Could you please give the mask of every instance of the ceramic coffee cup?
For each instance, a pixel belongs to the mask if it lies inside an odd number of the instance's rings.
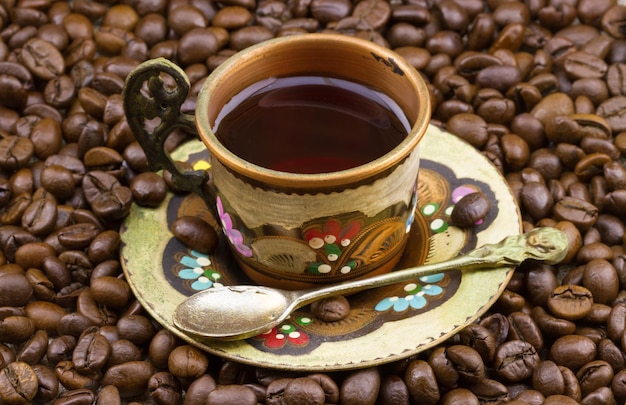
[[[244,272],[256,283],[286,289],[304,288],[390,272],[403,254],[417,201],[417,181],[419,165],[419,141],[426,132],[431,112],[429,92],[419,73],[401,57],[387,49],[367,41],[347,36],[330,34],[304,34],[272,39],[239,52],[215,69],[206,80],[197,97],[195,115],[179,112],[189,89],[189,82],[182,70],[173,63],[161,58],[143,63],[128,76],[123,95],[125,111],[130,128],[146,153],[151,170],[168,169],[178,187],[199,194],[214,211],[236,259]],[[273,86],[283,78],[313,78],[329,85],[351,88],[353,82],[377,93],[366,102],[353,102],[345,95],[329,100],[332,108],[382,128],[386,126],[386,118],[370,108],[393,111],[404,124],[406,133],[387,151],[359,139],[340,143],[348,135],[359,135],[360,127],[335,125],[339,132],[326,141],[336,156],[352,155],[357,148],[376,150],[381,154],[355,166],[325,171],[299,172],[299,165],[289,171],[268,167],[256,161],[261,155],[274,154],[289,161],[291,141],[291,137],[273,138],[286,114],[268,124],[259,125],[239,134],[238,142],[252,142],[251,155],[244,157],[225,146],[216,124],[232,106],[245,102],[256,87]],[[164,140],[177,126],[196,133],[210,152],[210,170],[185,172],[163,151]],[[310,94],[294,104],[320,101]],[[319,122],[302,120],[300,128],[317,126]],[[293,99],[285,96],[283,104],[291,106]],[[291,127],[286,133],[301,132]],[[265,125],[279,125],[267,131]]]

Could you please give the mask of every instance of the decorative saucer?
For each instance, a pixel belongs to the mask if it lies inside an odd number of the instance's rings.
[[[193,194],[169,194],[161,207],[152,209],[134,205],[121,230],[122,246],[121,253],[123,268],[128,281],[138,300],[155,319],[179,338],[216,355],[236,361],[261,367],[308,371],[361,368],[399,360],[434,346],[451,336],[483,314],[498,298],[513,273],[511,267],[463,273],[458,271],[419,278],[413,281],[367,291],[349,296],[350,312],[345,319],[335,322],[323,322],[313,317],[308,306],[299,310],[280,326],[258,336],[240,341],[197,341],[181,332],[171,321],[175,309],[187,297],[198,291],[218,285],[252,284],[235,263],[223,235],[214,254],[206,255],[189,249],[172,236],[169,230],[172,222],[181,215],[201,216],[217,228],[217,223],[203,201]],[[466,142],[431,125],[420,144],[419,202],[406,251],[397,269],[446,260],[486,243],[495,243],[507,236],[521,233],[521,220],[517,205],[505,181],[495,167],[481,154]],[[492,209],[485,218],[470,228],[462,229],[448,224],[449,216],[454,205],[463,195],[478,190],[492,199]],[[208,152],[199,141],[191,141],[178,148],[172,155],[175,160],[187,161],[197,168],[207,168]]]

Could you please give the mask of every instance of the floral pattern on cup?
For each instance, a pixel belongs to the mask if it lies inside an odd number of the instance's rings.
[[[300,347],[305,346],[309,343],[310,337],[303,331],[298,329],[297,326],[292,323],[287,322],[275,327],[265,333],[256,336],[254,339],[263,341],[264,346],[269,349],[280,349],[288,345]],[[306,317],[297,317],[294,323],[304,325],[310,324],[313,319]]]
[[[196,291],[204,290],[216,286],[222,286],[218,281],[223,277],[220,273],[212,269],[212,264],[208,255],[192,250],[191,250],[188,255],[183,255],[179,260],[179,264],[185,267],[178,271],[178,277],[184,280],[191,280],[191,288]]]
[[[381,312],[387,311],[391,309],[396,312],[403,312],[410,308],[417,309],[422,309],[428,304],[428,300],[442,294],[444,290],[441,286],[434,284],[444,280],[445,275],[441,273],[433,275],[421,277],[419,279],[419,283],[411,283],[404,285],[405,297],[395,296],[385,297],[376,304],[375,310]]]
[[[252,257],[252,251],[250,247],[244,243],[244,239],[241,232],[233,227],[233,221],[231,215],[225,211],[221,198],[218,196],[216,199],[216,205],[222,229],[232,246],[243,256],[248,257]]]
[[[305,233],[305,237],[310,247],[318,252],[324,260],[319,262],[313,262],[308,264],[308,270],[314,274],[325,274],[334,273],[332,264],[338,261],[345,250],[351,243],[353,238],[357,236],[361,230],[361,224],[357,221],[352,221],[342,227],[340,221],[333,219],[328,219],[321,227],[317,227],[309,230]],[[357,267],[357,263],[354,259],[341,264],[341,268],[337,269],[341,274],[347,274]]]

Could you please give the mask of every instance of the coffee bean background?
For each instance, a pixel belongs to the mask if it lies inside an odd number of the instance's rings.
[[[140,0],[0,0],[0,404],[321,404],[563,404],[612,405],[626,402],[626,55],[626,7],[613,0]],[[472,144],[501,171],[520,205],[525,231],[537,226],[554,226],[568,235],[570,251],[558,267],[530,262],[517,269],[505,292],[489,312],[438,347],[394,363],[352,371],[300,373],[263,369],[218,358],[182,342],[154,322],[133,296],[120,268],[118,229],[133,204],[157,207],[171,183],[149,174],[145,157],[126,124],[120,96],[127,74],[143,60],[163,56],[183,66],[193,85],[183,110],[192,112],[202,83],[214,68],[238,51],[268,38],[322,31],[357,36],[394,49],[420,71],[430,87],[434,123]],[[484,210],[485,200],[475,199],[482,206],[467,205],[457,213],[459,223],[469,223]],[[167,140],[169,151],[191,137],[177,130]],[[180,223],[180,235],[193,234],[194,220]],[[340,314],[330,301],[319,314]]]

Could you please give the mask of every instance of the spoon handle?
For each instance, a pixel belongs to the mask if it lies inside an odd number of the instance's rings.
[[[292,310],[296,309],[323,297],[344,294],[349,294],[368,289],[397,283],[425,276],[453,270],[463,270],[483,268],[508,267],[513,267],[517,266],[527,259],[532,259],[545,262],[549,264],[555,264],[564,259],[568,249],[568,239],[564,233],[554,228],[544,227],[534,229],[528,233],[510,236],[495,244],[488,244],[471,251],[464,255],[443,262],[424,265],[397,271],[369,278],[351,281],[298,292],[298,299],[294,304]]]

